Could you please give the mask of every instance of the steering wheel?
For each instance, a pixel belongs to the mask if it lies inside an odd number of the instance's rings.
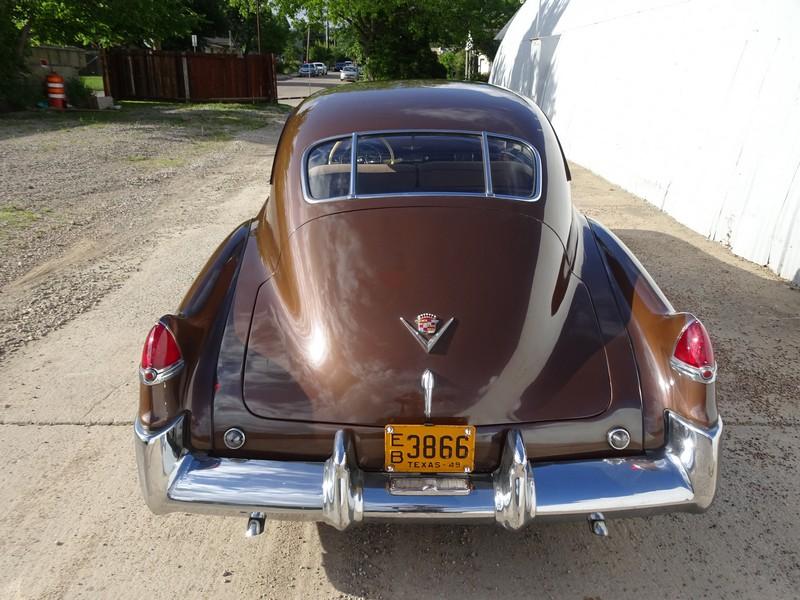
[[[389,164],[393,164],[395,161],[395,155],[393,149],[385,137],[376,138],[386,147],[389,154]],[[337,151],[340,147],[344,140],[339,140],[334,143],[329,153],[327,164],[333,164],[333,158]],[[379,154],[379,158],[378,162],[382,162],[382,155]]]
[[[513,161],[521,163],[525,163],[525,159],[517,153],[504,149],[499,152],[498,157],[499,159],[504,161],[506,160]]]
[[[344,140],[337,140],[333,145],[329,153],[327,163],[328,165],[333,164],[333,158],[340,146],[342,144]]]
[[[389,160],[389,164],[394,164],[395,160],[395,155],[393,149],[386,138],[382,137],[381,137],[379,138],[378,138],[384,145],[388,151],[390,159]]]

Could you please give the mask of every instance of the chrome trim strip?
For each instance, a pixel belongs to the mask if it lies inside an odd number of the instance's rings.
[[[706,384],[713,383],[716,381],[717,373],[717,364],[700,369],[687,364],[679,360],[673,356],[674,357],[670,357],[670,364],[673,369],[678,372],[689,377],[695,381]],[[708,378],[703,377],[702,373],[707,370],[713,374]]]
[[[494,198],[527,202],[535,202],[541,199],[543,170],[540,153],[532,143],[524,139],[510,135],[485,131],[429,129],[389,129],[385,130],[367,130],[321,138],[304,149],[301,158],[301,188],[305,202],[315,204],[346,200],[400,197],[469,197]],[[358,136],[387,135],[393,134],[443,134],[481,136],[486,191],[482,193],[470,192],[466,193],[452,192],[410,192],[379,194],[356,194],[357,163],[356,165]],[[533,195],[528,197],[508,195],[494,194],[492,189],[488,145],[488,136],[517,142],[529,148],[534,158],[535,177]],[[337,196],[329,198],[316,199],[311,196],[308,181],[308,156],[313,148],[329,141],[346,139],[351,136],[351,174],[349,194],[345,196]]]
[[[164,369],[147,368],[139,367],[140,382],[145,385],[152,386],[162,383],[175,375],[184,367],[184,363],[183,359],[179,359],[176,363]],[[155,377],[151,380],[145,380],[145,374],[149,372],[154,373]]]
[[[528,460],[520,433],[512,429],[507,436],[500,467],[493,473],[469,475],[470,493],[461,495],[400,495],[391,492],[391,474],[362,471],[358,468],[351,436],[344,429],[336,432],[332,455],[325,463],[217,458],[188,452],[183,442],[184,415],[179,416],[162,429],[148,432],[137,418],[134,425],[138,471],[143,496],[154,513],[182,512],[247,516],[256,511],[281,519],[324,521],[341,530],[368,519],[476,522],[496,522],[513,530],[524,526],[535,518],[584,519],[596,512],[608,517],[635,516],[674,511],[702,512],[710,506],[716,492],[722,420],[706,430],[673,413],[665,412],[668,444],[659,451],[632,457],[536,463]]]

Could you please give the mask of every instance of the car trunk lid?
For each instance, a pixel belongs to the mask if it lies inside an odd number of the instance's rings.
[[[502,424],[587,418],[602,414],[613,400],[607,353],[587,286],[571,273],[561,239],[541,221],[509,210],[452,208],[433,206],[350,211],[310,221],[292,235],[273,278],[262,286],[255,304],[243,376],[244,399],[249,411],[264,418],[378,426],[390,423],[420,423],[426,421],[421,377],[427,369],[434,375],[430,421],[438,423]],[[401,318],[413,327],[417,316],[425,312],[437,316],[440,326],[454,319],[430,352],[426,352]]]

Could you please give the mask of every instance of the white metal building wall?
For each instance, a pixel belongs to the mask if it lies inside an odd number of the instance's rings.
[[[528,0],[510,22],[492,67],[490,81],[533,98],[551,118],[569,158],[652,203],[695,230],[730,247],[734,252],[800,284],[800,3],[796,0],[581,0]]]

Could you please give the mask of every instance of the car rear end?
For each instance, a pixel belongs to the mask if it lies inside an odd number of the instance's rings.
[[[345,81],[358,81],[358,71],[356,67],[350,65],[346,65],[340,72],[340,80]]]
[[[605,533],[605,517],[707,509],[715,493],[721,424],[714,401],[715,363],[707,333],[693,316],[675,312],[647,274],[613,234],[571,210],[565,165],[552,131],[540,115],[526,140],[493,131],[402,134],[393,127],[298,144],[303,158],[277,153],[272,201],[257,219],[226,242],[191,291],[179,316],[162,318],[163,327],[149,334],[142,360],[142,408],[136,426],[137,454],[144,495],[154,513],[177,511],[248,516],[251,530],[257,533],[265,517],[320,520],[341,529],[368,519],[493,522],[515,530],[538,518],[588,519],[595,533]],[[301,203],[282,207],[284,182],[302,181]]]

